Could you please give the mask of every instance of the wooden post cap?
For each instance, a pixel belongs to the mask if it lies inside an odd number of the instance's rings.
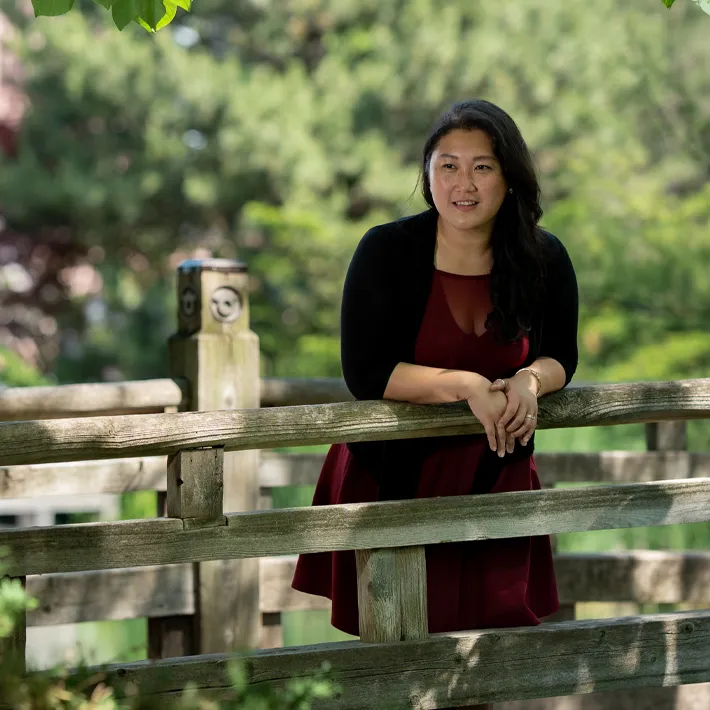
[[[245,263],[235,260],[215,259],[187,260],[178,266],[178,313],[179,333],[186,334],[197,332],[224,334],[247,330],[249,326],[248,303],[248,268]]]

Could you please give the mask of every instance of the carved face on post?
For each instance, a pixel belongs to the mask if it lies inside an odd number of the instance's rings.
[[[198,302],[198,296],[195,290],[190,286],[186,286],[180,294],[179,303],[180,311],[183,316],[187,318],[191,318],[196,314]]]
[[[210,312],[217,322],[229,323],[238,319],[242,311],[242,300],[240,295],[234,288],[223,286],[215,290],[210,300]]]

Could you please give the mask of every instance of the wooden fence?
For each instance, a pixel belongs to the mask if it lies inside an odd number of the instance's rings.
[[[11,576],[23,578],[41,605],[27,616],[27,625],[149,617],[149,657],[162,660],[113,667],[116,679],[135,681],[146,695],[168,699],[192,679],[218,697],[225,692],[227,651],[235,647],[278,646],[281,612],[328,608],[324,600],[295,592],[289,586],[296,554],[323,550],[357,550],[363,641],[287,649],[274,648],[249,655],[250,682],[283,682],[328,661],[344,692],[329,708],[370,708],[375,695],[382,705],[428,708],[710,681],[710,611],[696,611],[608,620],[555,622],[538,627],[437,635],[426,634],[423,544],[710,520],[710,456],[685,452],[683,420],[710,416],[710,380],[575,387],[542,399],[539,428],[647,423],[650,452],[535,455],[545,483],[595,481],[609,486],[269,511],[270,492],[277,486],[314,483],[323,458],[319,455],[253,454],[261,449],[349,441],[473,433],[482,430],[465,406],[420,406],[382,402],[350,402],[341,381],[259,380],[242,268],[213,262],[186,265],[180,272],[180,329],[172,344],[172,379],[144,382],[5,390],[0,400],[0,497],[157,490],[163,515],[154,519],[0,531],[0,545],[11,549]],[[561,598],[568,606],[584,600],[704,604],[710,595],[710,553],[634,552],[555,556]],[[236,315],[221,307],[232,293],[240,298]],[[23,647],[23,626],[11,643]]]

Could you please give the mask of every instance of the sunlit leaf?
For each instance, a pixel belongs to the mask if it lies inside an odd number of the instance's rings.
[[[175,0],[175,4],[186,11],[190,11],[191,9],[192,4],[192,0]]]
[[[177,10],[177,3],[170,0],[164,0],[165,13],[161,20],[157,23],[156,30],[158,30],[169,24],[174,18],[176,14]]]
[[[32,5],[35,13],[35,17],[44,16],[55,16],[62,15],[70,11],[74,3],[74,0],[32,0]]]
[[[675,0],[662,0],[667,8],[669,8],[674,4]]]

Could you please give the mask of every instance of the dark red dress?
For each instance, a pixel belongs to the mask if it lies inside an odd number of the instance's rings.
[[[548,536],[431,545],[426,550],[429,629],[430,633],[485,628],[533,625],[559,608],[550,543]],[[460,276],[437,271],[416,345],[415,364],[477,372],[492,380],[522,365],[528,353],[527,337],[510,344],[498,343],[484,325],[491,308],[488,276]],[[292,586],[298,590],[332,599],[332,626],[352,635],[359,635],[355,554],[351,551],[300,555]],[[488,445],[485,435],[441,437],[423,462],[417,497],[433,497],[471,494],[476,477],[486,473],[480,465]],[[328,453],[314,494],[313,505],[377,501],[379,486],[369,471],[354,458],[345,444],[335,444]],[[534,490],[541,488],[532,456],[505,462],[491,492]]]

